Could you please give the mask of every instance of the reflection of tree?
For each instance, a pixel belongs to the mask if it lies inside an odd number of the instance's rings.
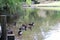
[[[50,23],[54,23],[58,21],[59,20],[60,20],[59,16],[60,18],[60,12],[58,11],[47,11],[46,16],[47,14],[47,19],[50,21],[52,22]]]

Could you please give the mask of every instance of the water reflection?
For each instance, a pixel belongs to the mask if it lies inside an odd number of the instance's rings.
[[[46,33],[48,34],[44,37],[47,37],[43,40],[60,40],[60,23],[57,23],[57,24],[53,26],[52,30],[48,30],[50,31]]]
[[[36,33],[34,33],[34,35],[33,40],[38,40],[38,37]]]
[[[42,25],[40,27],[41,34],[40,37],[42,34],[43,38],[41,39],[38,40],[44,40],[42,39],[47,40],[58,40],[56,39],[60,40],[59,35],[60,37],[60,23],[58,23],[60,19],[60,12],[58,11],[46,10],[47,11],[42,11],[46,13],[42,13],[45,15],[46,15],[46,16],[42,22]],[[42,14],[41,12],[40,14]]]
[[[31,22],[34,22],[35,24],[33,29],[31,30],[33,31],[29,31],[29,30],[24,32],[23,35],[23,37],[21,37],[25,40],[55,40],[55,36],[57,40],[58,39],[60,35],[59,32],[60,34],[59,28],[60,30],[60,25],[59,27],[60,23],[58,23],[60,20],[60,11],[48,10],[43,10],[37,9],[33,9],[27,8],[29,9],[25,9],[25,11],[24,15],[20,18],[18,22],[20,22],[24,23],[25,21],[25,25],[27,22],[27,24]],[[59,35],[59,36],[58,37],[58,35]],[[28,37],[28,38],[27,39],[27,37]]]

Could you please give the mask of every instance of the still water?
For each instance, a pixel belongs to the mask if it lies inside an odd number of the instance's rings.
[[[31,32],[28,28],[28,30],[23,32],[22,39],[23,40],[60,40],[59,36],[60,38],[60,11],[48,10],[44,10],[40,9],[42,10],[38,9],[32,9],[28,8],[30,9],[25,9],[25,13],[21,18],[21,20],[20,18],[18,22],[23,22],[24,23],[25,21],[25,25],[27,23],[34,22],[35,25],[34,26],[32,29],[32,30]],[[19,25],[20,25],[20,24],[19,23]]]
[[[45,39],[43,40],[60,40],[60,23],[57,23],[57,24],[52,27],[54,28],[50,28],[52,29],[48,31],[46,37],[45,35]]]
[[[43,12],[42,11],[39,13],[41,16],[42,17],[46,19],[47,18],[47,21],[45,23],[43,21],[42,26],[40,26],[40,33],[42,33],[40,34],[41,37],[41,34],[42,34],[42,36],[43,38],[41,40],[60,40],[60,23],[59,23],[59,18],[58,17],[60,13],[57,12],[57,11],[49,11],[49,13],[48,12],[49,16],[48,15],[46,15],[46,11]],[[35,34],[34,38],[35,37],[35,39],[34,40],[40,40],[40,39],[38,39],[38,36],[35,36],[39,34]],[[54,24],[53,21],[56,20]],[[41,12],[42,14],[40,14]],[[50,25],[50,24],[52,24]],[[52,15],[53,15],[53,16]],[[52,17],[51,17],[52,16]],[[52,23],[53,23],[53,24]]]

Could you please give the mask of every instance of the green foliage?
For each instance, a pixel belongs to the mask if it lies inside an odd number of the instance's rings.
[[[31,5],[31,0],[26,0],[26,3],[29,5]]]
[[[12,14],[13,12],[13,14],[22,12],[23,11],[22,8],[22,2],[26,0],[0,0],[0,8],[2,8],[7,5],[7,7],[8,7],[10,12],[8,13]]]
[[[2,13],[1,14],[5,13],[3,14],[8,15],[6,14],[10,15],[14,15],[12,16],[7,17],[7,20],[11,21],[9,22],[14,22],[12,21],[16,19],[17,18],[14,19],[14,17],[22,16],[24,13],[24,11],[22,7],[22,2],[19,0],[0,0],[0,10],[2,10]],[[3,8],[6,7],[6,9]],[[7,9],[8,9],[8,10],[7,11]],[[16,14],[18,15],[15,15]]]
[[[0,0],[0,7],[1,7],[5,6],[5,2],[4,1],[6,0]]]

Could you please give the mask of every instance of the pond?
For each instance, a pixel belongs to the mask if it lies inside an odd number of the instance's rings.
[[[59,15],[60,15],[59,11],[52,11],[52,10],[47,11],[46,13],[48,14],[45,19],[47,18],[47,19],[45,23],[43,22],[43,25],[40,28],[42,29],[40,29],[42,34],[43,38],[42,40],[60,40],[59,36],[60,36],[60,18],[59,18]],[[43,26],[44,25],[44,26]],[[40,40],[40,39],[39,39]]]
[[[59,35],[60,37],[60,22],[59,24],[60,18],[59,19],[60,12],[59,11],[55,11],[49,10],[50,11],[46,10],[44,11],[39,13],[40,15],[40,16],[45,18],[47,20],[43,21],[43,22],[41,26],[40,27],[40,32],[41,30],[40,34],[41,32],[40,36],[41,36],[42,33],[42,38],[43,39],[37,39],[40,40],[58,40],[56,39],[60,40]],[[39,34],[38,32],[37,36]],[[40,13],[41,13],[42,14],[40,14]],[[41,38],[41,37],[40,37],[40,38]]]
[[[35,9],[27,8],[29,9],[25,9],[25,11],[23,12],[25,12],[23,16],[21,17],[20,18],[18,22],[24,23],[27,24],[33,22],[34,22],[34,28],[33,26],[32,31],[28,29],[27,31],[23,31],[22,40],[60,40],[59,35],[60,37],[60,11],[53,10],[49,10],[37,9],[33,8]]]
[[[60,40],[60,23],[56,23],[58,24],[54,25],[52,29],[47,32],[47,35],[46,35],[44,40]]]

